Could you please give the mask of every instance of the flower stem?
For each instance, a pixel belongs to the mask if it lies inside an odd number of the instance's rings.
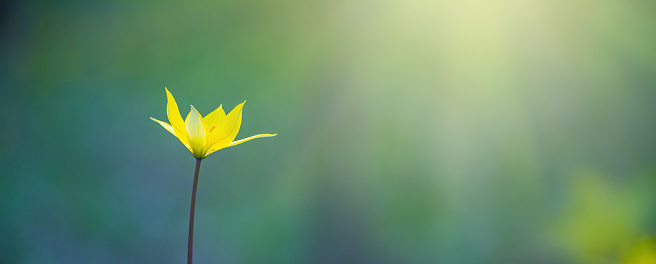
[[[190,215],[189,224],[188,243],[188,247],[187,264],[192,264],[193,260],[193,242],[194,222],[195,204],[196,198],[196,194],[198,179],[199,172],[201,161],[203,159],[197,158],[194,176],[192,196],[191,203]]]

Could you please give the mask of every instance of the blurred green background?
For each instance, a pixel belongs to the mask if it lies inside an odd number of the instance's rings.
[[[3,4],[3,42],[7,55],[0,97],[0,263],[185,263],[187,228],[194,159],[181,143],[148,117],[166,120],[164,86],[174,94],[184,117],[192,104],[205,115],[222,103],[228,110],[247,99],[239,139],[260,133],[279,133],[277,137],[256,140],[212,154],[201,166],[196,213],[195,262],[200,263],[618,263],[639,240],[656,235],[656,4],[650,1],[620,0],[375,1],[371,0],[281,1],[23,1]]]

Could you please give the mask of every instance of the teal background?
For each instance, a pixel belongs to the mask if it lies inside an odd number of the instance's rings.
[[[313,1],[23,1],[4,4],[2,33],[6,59],[0,98],[0,263],[185,263],[188,213],[195,160],[181,143],[148,117],[166,120],[164,87],[169,87],[185,117],[191,103],[204,115],[222,104],[227,110],[246,100],[239,139],[261,133],[279,133],[276,137],[255,140],[217,152],[202,162],[196,209],[195,263],[618,263],[639,239],[656,236],[656,6],[650,1],[627,0],[368,1],[364,0]]]

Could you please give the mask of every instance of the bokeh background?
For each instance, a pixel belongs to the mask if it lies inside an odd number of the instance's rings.
[[[200,263],[405,263],[616,263],[626,260],[632,249],[656,233],[656,3],[636,0],[495,0],[392,1],[364,0],[308,1],[21,1],[2,4],[2,45],[6,50],[0,98],[0,263],[185,263],[188,213],[195,160],[180,142],[148,117],[166,120],[164,86],[174,94],[184,117],[192,104],[205,115],[222,103],[227,110],[247,99],[239,139],[259,133],[279,133],[277,137],[256,140],[217,152],[203,161],[199,183],[196,216],[195,262]]]

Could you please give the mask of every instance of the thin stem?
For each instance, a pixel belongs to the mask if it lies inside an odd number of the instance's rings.
[[[187,264],[192,264],[193,260],[193,242],[194,222],[195,204],[196,198],[196,194],[198,179],[199,172],[201,161],[203,159],[197,158],[194,176],[192,196],[191,203],[189,226],[188,245],[188,249]]]

